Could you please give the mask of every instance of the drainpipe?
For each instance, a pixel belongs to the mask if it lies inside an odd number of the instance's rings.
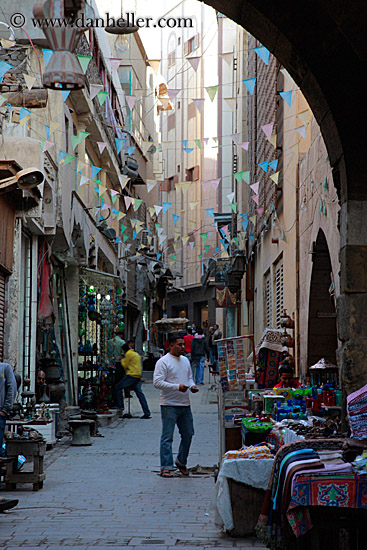
[[[30,317],[31,319],[29,340],[30,344],[29,353],[29,376],[31,380],[31,385],[32,391],[35,387],[36,357],[37,311],[37,285],[38,263],[38,235],[32,235],[31,240],[31,285],[30,292],[31,296],[30,307]]]
[[[300,337],[299,339],[300,331],[299,311],[300,309],[300,284],[299,263],[300,265],[299,256],[299,184],[300,180],[299,167],[299,162],[297,163],[296,178],[296,227],[295,225],[296,233],[296,304],[295,327],[295,347],[296,355],[295,359],[296,373],[298,376],[300,373]]]

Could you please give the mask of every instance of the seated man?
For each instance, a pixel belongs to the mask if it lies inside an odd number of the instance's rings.
[[[147,419],[151,418],[151,415],[149,407],[141,388],[142,364],[140,356],[134,349],[130,348],[128,344],[124,344],[122,348],[125,354],[125,355],[121,362],[126,374],[123,379],[116,384],[116,389],[118,393],[118,405],[123,409],[124,407],[122,393],[122,389],[128,388],[132,391],[134,391],[139,401],[143,411],[142,419]]]
[[[279,366],[279,371],[280,382],[273,387],[278,388],[297,388],[300,386],[299,382],[294,379],[294,374],[292,366],[287,362],[289,361],[285,360]]]

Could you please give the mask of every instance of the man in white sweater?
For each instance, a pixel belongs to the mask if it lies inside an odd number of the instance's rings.
[[[193,394],[199,391],[195,385],[189,360],[184,355],[184,339],[179,334],[175,333],[169,335],[170,348],[168,353],[156,362],[153,381],[154,387],[161,390],[161,406],[162,432],[160,446],[161,477],[173,477],[172,471],[174,467],[172,448],[173,437],[175,425],[177,425],[181,438],[179,449],[175,464],[183,475],[188,476],[189,472],[186,465],[192,438],[194,434],[193,419],[190,406],[189,389]]]

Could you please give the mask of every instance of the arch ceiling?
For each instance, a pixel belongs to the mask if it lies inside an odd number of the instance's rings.
[[[342,202],[347,199],[367,200],[367,173],[364,160],[364,138],[366,126],[366,92],[362,84],[366,67],[367,51],[367,42],[365,38],[367,3],[363,0],[263,0],[205,0],[205,2],[243,27],[260,41],[283,64],[304,94],[319,124],[325,141],[334,175],[334,182],[339,191]]]

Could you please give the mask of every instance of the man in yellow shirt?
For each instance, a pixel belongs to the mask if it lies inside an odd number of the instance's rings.
[[[125,371],[125,377],[117,383],[116,388],[118,392],[122,392],[122,388],[129,388],[130,391],[134,391],[139,401],[143,411],[142,419],[147,419],[151,418],[150,410],[146,399],[141,388],[142,364],[141,357],[134,349],[130,348],[128,344],[124,344],[122,348],[125,354],[124,358],[120,361]]]

